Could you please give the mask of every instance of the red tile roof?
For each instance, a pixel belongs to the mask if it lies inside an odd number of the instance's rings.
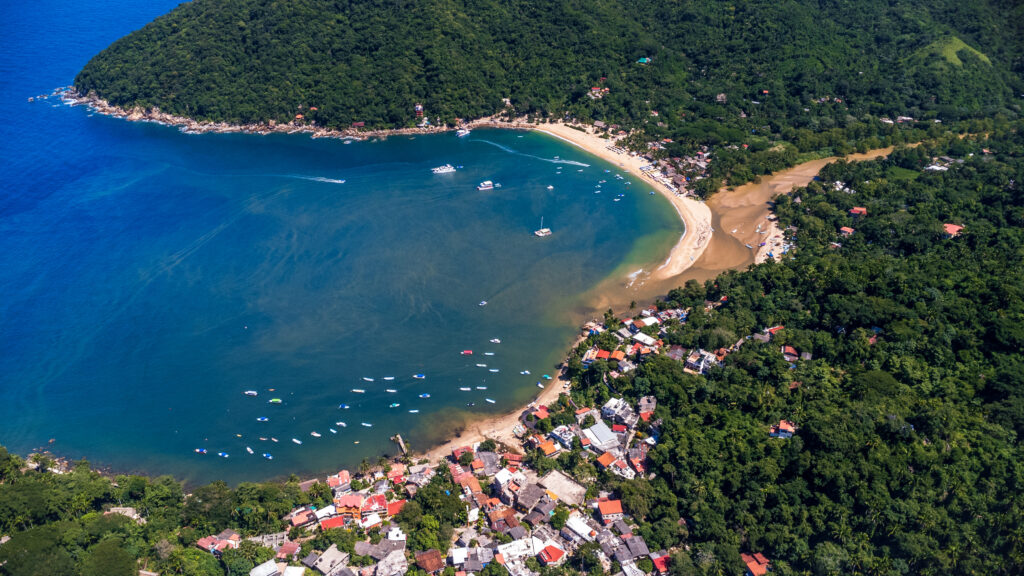
[[[619,500],[606,500],[608,501],[599,502],[598,507],[602,516],[604,516],[623,513],[621,501]]]
[[[340,528],[344,526],[346,519],[341,516],[336,516],[331,518],[325,519],[320,522],[320,526],[321,530],[326,530],[336,528]]]
[[[656,569],[662,574],[667,573],[669,569],[670,558],[667,554],[662,556],[656,557],[652,557],[652,560]]]
[[[615,458],[610,452],[605,452],[597,459],[597,463],[603,467],[601,468],[606,468],[610,467],[615,460]]]
[[[949,236],[954,237],[958,235],[962,231],[964,227],[962,226],[949,223],[945,223],[943,226],[944,230]]]
[[[753,556],[744,553],[741,554],[741,558],[746,565],[749,572],[754,576],[764,576],[767,572],[769,561],[764,556],[759,553]]]
[[[387,516],[394,516],[400,513],[407,501],[403,499],[398,501],[389,503],[387,507]]]
[[[539,553],[540,560],[545,564],[553,564],[558,562],[564,556],[565,552],[562,550],[554,546],[548,545]]]

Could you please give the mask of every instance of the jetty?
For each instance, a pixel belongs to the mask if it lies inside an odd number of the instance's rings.
[[[408,451],[403,439],[399,433],[389,438],[393,441],[397,443],[403,454],[407,454]]]

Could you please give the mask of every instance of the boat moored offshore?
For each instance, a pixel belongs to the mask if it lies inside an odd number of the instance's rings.
[[[431,169],[433,174],[443,174],[452,173],[456,172],[456,168],[450,164],[444,164],[446,165],[439,166]]]

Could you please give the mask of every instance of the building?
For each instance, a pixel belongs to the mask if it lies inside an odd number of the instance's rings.
[[[326,551],[317,558],[312,567],[326,576],[336,576],[339,571],[347,566],[350,557],[348,553],[339,550],[334,543]]]
[[[429,574],[434,574],[445,568],[445,559],[440,550],[432,549],[422,552],[416,552],[415,557],[417,566]]]
[[[847,226],[842,226],[839,230],[841,236],[848,237],[852,235],[855,231],[855,229]]]
[[[959,225],[948,223],[943,224],[946,238],[953,238],[959,235],[964,228],[964,227]]]
[[[849,214],[856,218],[863,217],[867,215],[867,209],[864,207],[858,207],[860,206],[849,209]]]
[[[255,567],[249,572],[249,576],[280,576],[275,560],[269,560]]]
[[[600,451],[607,451],[619,448],[619,437],[602,421],[598,421],[595,425],[582,431],[583,436],[590,441],[590,449]]]
[[[616,520],[620,519],[624,517],[621,501],[619,500],[606,500],[598,503],[598,511],[602,520],[606,525],[612,523]]]
[[[741,558],[747,568],[746,576],[764,576],[767,572],[770,566],[770,562],[762,553],[758,553],[751,555],[742,553]]]
[[[792,437],[796,430],[795,424],[787,420],[780,420],[779,424],[771,426],[769,435],[774,438],[788,439]]]
[[[543,565],[548,566],[557,566],[563,561],[566,555],[565,551],[558,547],[553,545],[547,545],[542,549],[538,555],[538,558]]]

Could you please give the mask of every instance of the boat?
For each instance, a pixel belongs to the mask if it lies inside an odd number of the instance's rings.
[[[363,377],[362,380],[369,382],[373,382],[374,380],[373,378],[367,377]]]
[[[477,191],[485,191],[490,190],[501,187],[501,185],[493,182],[489,180],[487,180],[480,183],[477,187]]]
[[[487,301],[485,300],[480,302],[477,305],[482,307],[487,305]]]
[[[541,382],[537,382],[537,387],[543,389],[544,387],[544,386]]]
[[[493,356],[496,354],[492,352],[485,352],[484,355],[487,356]]]
[[[262,441],[266,441],[269,439],[265,437],[259,437],[259,440]]]
[[[311,431],[311,436],[315,437],[316,438],[320,438],[322,435],[319,433],[315,431],[313,431],[312,433]]]
[[[295,438],[292,438],[292,441],[296,444],[301,445],[302,443],[303,442]]]
[[[463,391],[470,391],[473,389],[470,387],[460,387],[460,390]]]
[[[753,249],[753,246],[749,244],[745,244],[745,246],[749,249]]]
[[[489,403],[494,404],[496,403],[495,400],[488,398],[484,399]]]
[[[541,228],[533,232],[538,237],[546,237],[552,235],[552,232],[550,228],[545,228],[543,225],[543,216],[541,219]]]
[[[218,452],[218,456],[225,458],[229,458],[229,454],[225,452]]]
[[[485,386],[477,386],[476,389],[479,390],[485,390],[488,388]]]
[[[410,412],[408,413],[416,414],[420,413],[418,409],[412,409],[408,411]]]
[[[372,427],[373,425],[369,423],[363,422],[360,424],[365,427]]]
[[[250,454],[254,454],[254,452],[251,448],[251,447],[246,446],[246,451]]]
[[[501,342],[501,340],[497,338],[495,338],[490,340],[491,343],[500,344]]]
[[[343,404],[345,403],[339,405],[339,409],[348,409],[351,407],[347,404]]]
[[[423,393],[419,395],[419,398],[430,398],[430,394],[428,393]]]
[[[196,453],[201,454],[207,454],[207,449],[203,448],[196,448],[195,451]]]
[[[347,427],[347,423],[346,423],[342,421],[340,421],[336,422],[336,426],[337,425],[344,428],[345,427]]]
[[[413,377],[415,379],[425,379],[425,375],[423,374],[414,374]]]
[[[544,374],[543,373],[542,378],[543,378],[547,380],[551,380],[552,378],[550,375]]]
[[[271,460],[273,459],[273,456],[269,453],[263,453],[262,456],[263,457],[266,459]]]
[[[489,369],[490,372],[495,373],[499,372],[499,369],[495,368],[491,368],[493,369]]]
[[[397,390],[395,389],[386,389],[386,392],[389,393],[397,393]]]
[[[245,395],[254,397],[258,395],[258,392],[253,390],[248,390],[244,392]]]
[[[393,376],[388,376],[381,378],[386,381],[392,381],[396,378]]]
[[[525,371],[521,371],[520,374],[525,375],[529,375],[531,374],[529,370],[523,370]]]
[[[352,389],[351,391],[354,393],[358,393],[360,394],[365,393],[365,389]]]
[[[269,400],[269,403],[274,404],[281,404],[282,402],[283,401],[279,398],[273,398]]]
[[[471,130],[467,128],[461,128],[456,131],[456,135],[459,137],[463,137],[468,136],[471,132]]]
[[[272,437],[271,436],[270,440],[275,443],[277,443],[279,442],[276,438]]]
[[[257,420],[259,422],[266,422],[270,420],[266,417],[258,417]]]
[[[329,430],[332,434],[336,434],[339,432],[333,428],[329,428]]]
[[[473,351],[471,350],[464,350],[460,353],[463,355],[473,355]]]
[[[487,364],[481,363],[477,363],[476,366],[478,367],[482,367],[486,368],[487,366]]]
[[[400,404],[398,403],[391,403],[389,406],[389,408],[395,408],[400,407]]]
[[[450,164],[444,164],[446,165],[439,166],[431,169],[433,174],[443,174],[452,173],[456,172],[456,168]]]
[[[554,186],[553,185],[549,185],[545,188],[547,188],[547,190],[553,190],[554,188]]]

